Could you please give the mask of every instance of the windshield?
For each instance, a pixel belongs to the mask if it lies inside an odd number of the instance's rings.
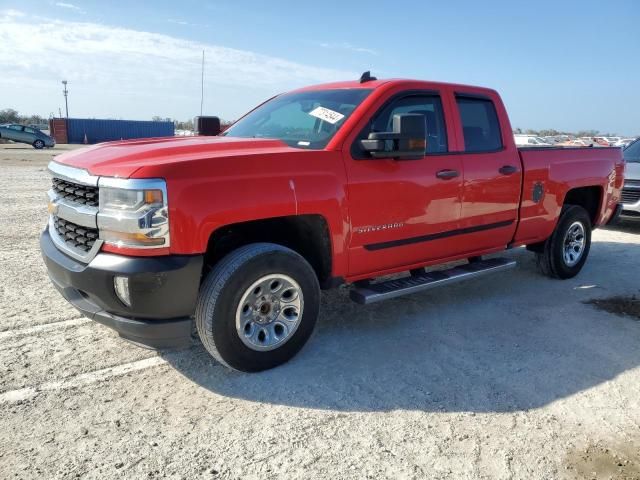
[[[638,140],[628,146],[623,152],[624,158],[626,162],[640,163],[640,140]]]
[[[323,149],[341,126],[356,108],[370,93],[371,89],[337,89],[306,91],[281,95],[265,103],[241,119],[222,134],[231,137],[279,139],[293,147],[309,149]]]

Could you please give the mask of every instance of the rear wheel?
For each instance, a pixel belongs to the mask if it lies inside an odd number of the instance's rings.
[[[552,278],[567,279],[576,276],[581,270],[589,254],[591,241],[591,221],[588,213],[583,207],[575,205],[566,205],[563,209],[557,225],[551,237],[541,245],[537,254],[537,261],[541,271]]]
[[[318,281],[314,271],[307,261],[294,251],[275,244],[259,243],[245,246],[231,253],[221,260],[207,276],[201,288],[196,310],[196,327],[202,343],[212,356],[221,363],[236,370],[254,372],[272,368],[288,361],[303,347],[313,331],[319,311],[320,293]]]
[[[44,148],[45,145],[43,140],[38,139],[33,142],[33,147],[36,149],[40,149]]]

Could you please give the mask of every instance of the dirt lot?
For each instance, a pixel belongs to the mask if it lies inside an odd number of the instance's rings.
[[[317,332],[307,347],[290,364],[262,374],[235,374],[214,363],[199,344],[187,350],[155,353],[124,342],[108,329],[83,318],[50,286],[38,251],[38,235],[46,220],[45,194],[49,181],[44,167],[55,151],[35,151],[28,147],[0,146],[0,478],[287,478],[408,478],[554,479],[559,478],[640,478],[640,322],[636,317],[608,313],[585,301],[639,294],[640,223],[596,232],[589,261],[581,275],[571,281],[554,281],[537,274],[532,256],[521,248],[508,254],[519,261],[519,268],[495,277],[366,307],[351,304],[344,289],[326,293]]]

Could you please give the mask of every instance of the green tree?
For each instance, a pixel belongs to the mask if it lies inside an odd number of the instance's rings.
[[[599,132],[598,130],[581,130],[583,131],[578,131],[576,134],[577,137],[591,137],[598,136]]]
[[[18,111],[10,108],[0,110],[0,124],[5,123],[17,123],[20,121],[20,117]]]

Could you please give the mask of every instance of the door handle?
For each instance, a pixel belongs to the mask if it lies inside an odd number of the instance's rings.
[[[441,170],[436,173],[436,177],[442,179],[450,179],[458,177],[461,174],[456,170],[444,169],[446,170]]]
[[[510,165],[507,165],[503,166],[498,170],[500,174],[505,175],[510,175],[517,172],[518,171],[517,167]]]

